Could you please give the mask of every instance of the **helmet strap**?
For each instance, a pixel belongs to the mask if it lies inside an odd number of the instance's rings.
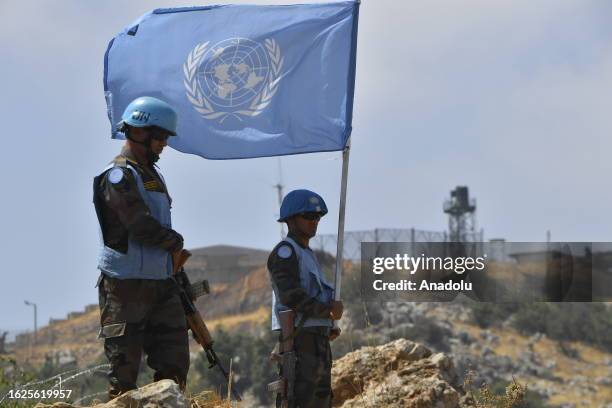
[[[140,144],[145,146],[146,148],[145,154],[147,159],[150,164],[156,163],[160,158],[160,156],[151,150],[151,136],[147,135],[144,141],[139,141],[134,139],[130,137],[130,132],[128,127],[124,131],[127,139],[134,143]]]

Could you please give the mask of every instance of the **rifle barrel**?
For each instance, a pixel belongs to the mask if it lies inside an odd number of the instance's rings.
[[[207,349],[205,349],[207,353],[210,353],[215,364],[219,369],[228,383],[229,383],[230,379],[229,375],[221,363],[215,351],[211,348]],[[236,389],[233,385],[231,389],[232,394],[237,401],[242,401],[242,399],[240,395]]]
[[[197,308],[184,289],[177,281],[177,286],[179,290],[180,296],[186,317],[187,323],[192,332],[196,338],[196,340],[203,348],[206,353],[207,358],[212,365],[217,365],[228,383],[229,383],[230,379],[228,374],[222,365],[215,351],[212,349],[213,341],[204,321]],[[232,393],[237,401],[242,401],[242,399],[234,385],[231,389]]]

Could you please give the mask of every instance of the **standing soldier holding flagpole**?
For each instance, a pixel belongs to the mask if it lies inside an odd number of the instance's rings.
[[[285,222],[288,227],[288,235],[271,252],[267,263],[273,287],[272,330],[280,331],[279,336],[280,354],[276,356],[280,364],[280,380],[270,385],[272,390],[277,392],[277,407],[331,407],[331,378],[332,356],[329,342],[334,340],[340,333],[340,329],[333,326],[333,321],[342,318],[343,306],[342,301],[334,300],[334,288],[326,280],[314,253],[309,247],[309,242],[316,234],[319,221],[328,211],[324,199],[310,190],[293,190],[285,196],[281,204],[279,222]]]

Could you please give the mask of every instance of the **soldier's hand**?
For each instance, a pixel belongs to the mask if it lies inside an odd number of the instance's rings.
[[[342,301],[338,301],[334,300],[331,303],[330,318],[333,320],[340,320],[342,316],[343,312],[343,305]]]
[[[341,333],[341,329],[338,327],[334,327],[331,329],[329,341],[333,341],[337,338],[338,338]]]
[[[179,250],[172,253],[173,271],[176,274],[183,266],[187,260],[192,254],[187,250],[183,249]]]

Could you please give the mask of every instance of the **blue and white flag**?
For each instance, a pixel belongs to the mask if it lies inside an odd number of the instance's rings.
[[[155,10],[143,16],[115,37],[109,44],[104,61],[104,89],[114,138],[124,138],[115,129],[123,111],[130,101],[141,96],[154,96],[167,102],[178,111],[178,136],[170,139],[169,144],[179,151],[196,154],[211,159],[233,159],[343,150],[351,133],[359,1],[345,1],[333,3],[278,6],[228,5]]]

